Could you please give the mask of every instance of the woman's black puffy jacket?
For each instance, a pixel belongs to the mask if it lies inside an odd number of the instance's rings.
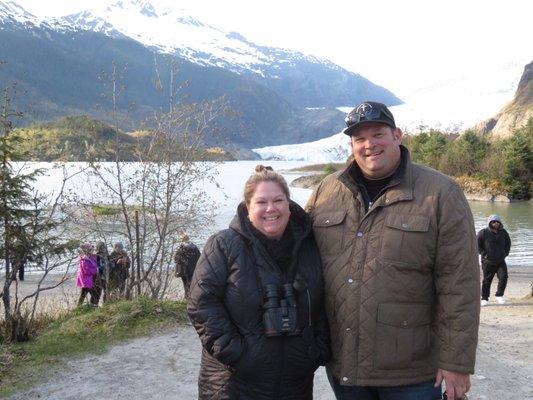
[[[187,309],[203,345],[201,367],[199,379],[199,400],[237,399],[241,400],[284,399],[303,400],[312,399],[313,376],[315,370],[329,359],[329,334],[323,306],[323,283],[320,257],[312,233],[310,220],[301,207],[291,201],[291,224],[295,244],[292,258],[294,266],[283,272],[273,261],[263,246],[251,232],[244,204],[239,205],[238,211],[229,228],[212,236],[206,244],[194,274]],[[263,320],[264,287],[268,284],[279,285],[297,280],[298,325],[306,333],[296,336],[265,337]]]

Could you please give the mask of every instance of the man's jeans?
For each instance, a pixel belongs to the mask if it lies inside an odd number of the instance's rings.
[[[438,400],[442,399],[442,390],[440,386],[436,388],[434,386],[435,381],[426,382],[412,385],[388,387],[378,387],[344,386],[340,385],[339,380],[334,377],[327,368],[327,374],[329,382],[335,394],[337,400]]]

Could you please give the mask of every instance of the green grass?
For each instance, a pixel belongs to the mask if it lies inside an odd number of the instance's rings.
[[[43,378],[52,367],[60,367],[68,358],[89,353],[102,353],[113,344],[132,338],[168,328],[186,320],[185,304],[173,301],[159,301],[146,298],[141,298],[131,301],[121,301],[105,305],[99,309],[88,306],[78,308],[51,321],[31,342],[11,344],[0,344],[0,397],[5,397],[24,387],[32,384]]]
[[[116,205],[94,204],[92,205],[91,205],[93,213],[96,215],[102,216],[106,216],[119,214],[122,210],[120,206]]]
[[[121,205],[115,204],[116,205],[110,204],[92,204],[91,206],[92,210],[95,215],[104,216],[110,216],[120,214],[123,210]],[[141,205],[129,205],[126,207],[128,211],[141,211],[142,209]]]

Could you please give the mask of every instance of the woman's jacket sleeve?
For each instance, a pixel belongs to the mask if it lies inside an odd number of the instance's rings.
[[[243,347],[241,335],[232,321],[224,304],[224,299],[229,268],[227,250],[220,235],[215,235],[209,239],[197,264],[192,280],[187,309],[189,315],[197,331],[203,346],[209,354],[225,365],[233,365],[241,355]]]

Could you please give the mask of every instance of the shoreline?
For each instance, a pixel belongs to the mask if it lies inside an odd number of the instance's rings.
[[[521,299],[527,296],[531,291],[533,284],[533,266],[521,265],[508,265],[509,281],[506,291],[506,296],[510,295],[514,299]],[[66,275],[65,282],[54,289],[45,290],[40,293],[40,297],[51,297],[59,299],[72,296],[77,298],[79,294],[79,288],[75,286],[76,276],[76,271],[69,271]],[[18,289],[19,299],[32,293],[35,289],[42,274],[42,272],[35,270],[25,272],[25,280],[18,283]],[[171,299],[176,300],[183,296],[183,290],[181,280],[172,276],[171,289]],[[49,273],[43,282],[42,286],[52,286],[58,283],[65,274],[64,272],[55,271]],[[0,285],[3,287],[4,280],[3,271],[0,271]],[[497,280],[495,275],[491,288],[495,291]],[[11,288],[13,294],[16,283],[13,282]],[[480,279],[482,279],[481,267],[480,269]]]

